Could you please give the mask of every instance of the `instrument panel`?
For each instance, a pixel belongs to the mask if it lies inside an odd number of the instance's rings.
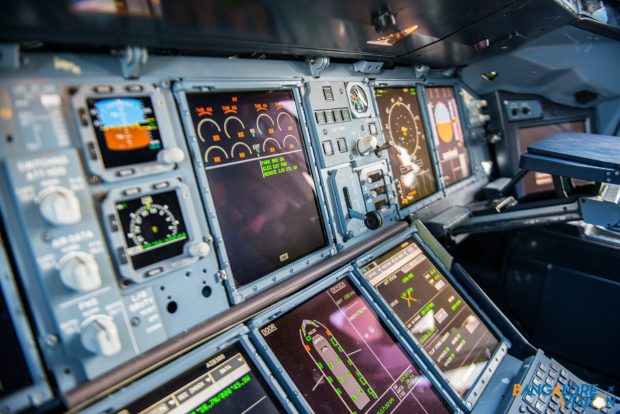
[[[453,197],[438,175],[442,168],[429,124],[430,117],[424,98],[428,84],[400,81],[398,87],[350,74],[345,66],[336,67],[334,74],[318,80],[300,77],[302,66],[285,73],[268,66],[258,71],[263,78],[206,77],[184,64],[165,73],[152,72],[132,82],[88,66],[84,78],[68,73],[35,81],[34,73],[22,69],[2,80],[2,103],[13,114],[0,123],[7,139],[0,142],[3,169],[1,209],[8,249],[13,255],[19,287],[32,313],[32,323],[45,366],[49,368],[60,393],[68,393],[174,338],[341,252],[346,251],[413,214],[432,215]],[[405,377],[395,375],[412,353],[399,347],[400,338],[383,321],[373,329],[386,329],[384,339],[404,363],[386,373],[401,379],[405,390],[417,387],[419,360],[411,362]],[[487,175],[468,164],[470,175],[454,178],[471,192],[485,184]],[[425,391],[432,407],[455,407],[455,403],[442,392]],[[383,392],[390,388],[403,407],[417,403],[381,379],[375,386]],[[443,79],[437,82],[453,92],[453,105],[458,105],[458,81]],[[452,119],[456,141],[466,139],[460,124]],[[54,65],[52,56],[33,58],[42,65]],[[207,59],[225,69],[231,62]],[[371,315],[373,303],[359,305]],[[233,67],[248,68],[248,62],[234,62]],[[472,148],[484,157],[484,145]],[[366,389],[364,397],[379,399]],[[430,379],[423,388],[432,390]]]
[[[389,247],[357,260],[357,265],[363,282],[375,295],[388,314],[393,316],[401,331],[412,338],[446,380],[456,399],[461,399],[467,407],[473,406],[479,397],[484,386],[498,366],[510,345],[496,328],[476,307],[474,302],[460,294],[452,278],[445,276],[450,274],[438,260],[433,260],[429,257],[432,253],[417,233],[402,236]]]
[[[407,353],[384,324],[368,302],[348,278],[346,270],[323,281],[306,292],[303,296],[311,298],[306,300],[293,299],[276,311],[279,316],[275,317],[269,313],[257,316],[252,325],[259,344],[266,344],[269,350],[265,352],[266,358],[273,363],[276,370],[298,398],[297,403],[301,410],[316,412],[348,412],[371,413],[380,410],[393,413],[423,411],[437,413],[449,413],[452,409],[450,405],[421,370],[417,361]]]
[[[394,87],[390,88],[375,88],[376,101],[380,111],[380,117],[384,126],[384,133],[391,147],[388,151],[389,158],[396,187],[400,208],[404,209],[413,203],[437,192],[439,187],[437,182],[429,144],[427,138],[416,88],[412,87],[399,88]]]
[[[186,94],[188,105],[192,110],[192,118],[204,164],[204,169],[230,265],[230,273],[237,287],[247,285],[280,268],[327,246],[328,242],[318,196],[313,181],[295,102],[292,90],[262,91],[201,94]],[[305,238],[297,238],[297,234],[304,234]]]

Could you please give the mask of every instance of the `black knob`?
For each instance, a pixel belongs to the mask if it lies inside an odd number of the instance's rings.
[[[366,227],[372,230],[375,230],[381,227],[383,223],[383,218],[379,212],[377,211],[372,211],[367,213],[365,219],[364,218],[364,223]]]

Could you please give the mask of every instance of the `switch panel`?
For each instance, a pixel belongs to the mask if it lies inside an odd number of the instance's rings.
[[[21,227],[21,234],[14,235],[29,245],[28,265],[33,276],[25,280],[27,293],[43,325],[41,329],[47,344],[48,357],[64,361],[63,365],[56,363],[54,368],[62,372],[68,366],[79,377],[93,378],[136,355],[146,348],[139,346],[130,324],[127,309],[122,302],[92,201],[77,152],[74,148],[15,156],[5,160],[5,171],[15,197],[14,210]],[[94,334],[88,324],[92,322],[94,315],[105,322],[101,323],[111,335],[109,342],[94,345],[104,334]],[[160,326],[150,334],[166,337],[156,309],[152,321],[153,326]],[[97,338],[84,342],[84,336]],[[67,378],[66,374],[56,376]],[[61,387],[70,385],[61,383]]]
[[[369,88],[365,82],[321,81],[315,81],[306,83],[306,96],[307,110],[312,112],[310,127],[316,138],[317,151],[322,185],[326,192],[326,199],[334,214],[332,223],[338,247],[343,250],[348,246],[371,235],[373,231],[388,225],[396,220],[397,209],[394,201],[395,193],[393,181],[387,170],[387,147]],[[324,91],[328,89],[333,92],[329,99],[325,99]]]
[[[540,101],[536,100],[506,100],[504,103],[505,110],[509,121],[517,121],[542,118],[543,116],[543,109]]]

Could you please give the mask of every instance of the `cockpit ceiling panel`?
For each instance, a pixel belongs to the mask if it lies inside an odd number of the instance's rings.
[[[473,45],[488,38],[492,44],[524,35],[536,36],[538,25],[548,30],[571,21],[573,15],[553,1],[539,2],[528,0],[474,0],[470,1],[438,0],[405,1],[399,0],[380,2],[369,0],[345,1],[316,0],[286,1],[147,0],[131,1],[93,0],[53,0],[47,1],[23,0],[5,5],[0,21],[0,39],[4,41],[21,42],[34,40],[54,44],[72,44],[76,46],[120,47],[128,44],[159,49],[173,49],[186,52],[225,55],[252,53],[300,55],[323,55],[342,58],[389,60],[404,63],[429,63],[435,66],[461,65],[487,52]],[[373,40],[408,29],[417,25],[416,30],[391,46],[368,44]],[[545,15],[547,19],[532,19],[531,9],[537,9],[536,16]]]

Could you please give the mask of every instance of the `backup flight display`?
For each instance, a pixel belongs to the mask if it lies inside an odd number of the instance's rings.
[[[463,397],[473,385],[485,366],[499,346],[498,338],[486,325],[413,240],[407,240],[361,268],[363,275],[377,291],[441,371],[457,393]]]
[[[347,279],[343,279],[317,295],[260,329],[263,337],[314,412],[319,413],[446,413],[450,411],[433,386],[384,327],[372,308]]]
[[[439,161],[441,175],[443,182],[447,186],[470,176],[471,174],[468,150],[466,146],[454,88],[450,87],[425,87],[425,94],[433,137]]]
[[[110,98],[87,98],[87,104],[94,128],[100,154],[105,168],[112,168],[156,161],[158,153],[162,148],[161,138],[151,99],[147,97],[114,97]]]
[[[275,398],[248,358],[243,349],[238,344],[234,344],[178,376],[177,378],[145,395],[119,412],[130,414],[185,414],[230,413],[263,414],[284,412]]]
[[[196,132],[206,175],[233,276],[237,286],[246,285],[325,246],[327,239],[300,126],[295,100],[290,89],[257,92],[187,93],[187,100]]]
[[[425,132],[415,87],[391,87],[389,88],[375,88],[375,93],[379,114],[385,133],[386,140],[392,145],[388,152],[397,190],[400,207],[403,208],[437,191],[437,182],[433,171],[429,148]]]

